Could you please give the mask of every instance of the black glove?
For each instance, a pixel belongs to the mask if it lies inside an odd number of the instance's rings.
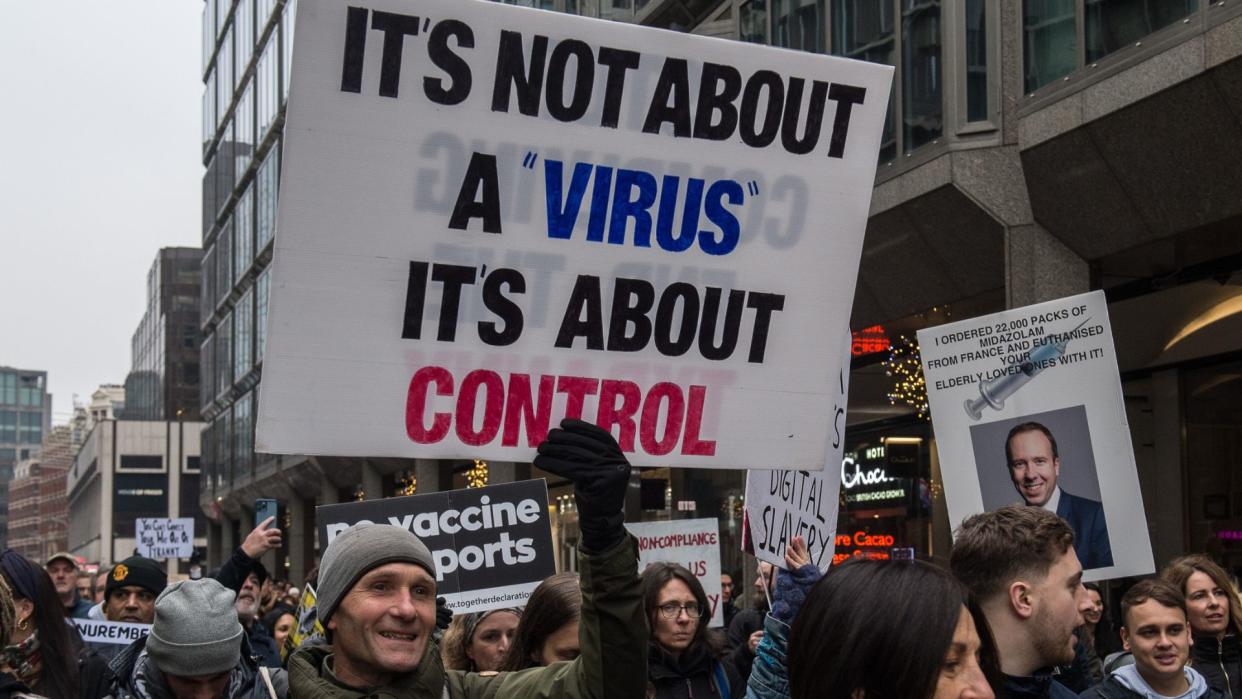
[[[442,631],[446,630],[449,626],[453,616],[453,612],[447,605],[446,598],[442,596],[436,598],[436,627]]]
[[[602,553],[612,548],[625,538],[623,507],[631,468],[620,447],[610,433],[592,424],[577,419],[566,419],[561,422],[561,429],[551,429],[546,440],[539,445],[534,466],[573,481],[581,531],[581,549],[590,554]]]

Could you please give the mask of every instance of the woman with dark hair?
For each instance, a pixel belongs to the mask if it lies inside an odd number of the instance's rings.
[[[971,601],[963,588],[947,573],[924,562],[853,559],[832,568],[810,592],[790,630],[788,663],[790,695],[793,699],[909,698],[914,699],[992,699],[999,674],[995,646],[982,611]]]
[[[1206,555],[1192,554],[1174,560],[1160,573],[1163,579],[1176,585],[1184,594],[1193,640],[1190,665],[1205,677],[1210,688],[1218,690],[1228,699],[1242,699],[1242,604],[1225,570]]]
[[[262,617],[262,623],[279,650],[282,663],[286,658],[288,650],[286,642],[297,622],[295,609],[282,602],[276,605]]]
[[[528,598],[512,642],[504,661],[499,669],[503,671],[514,671],[575,659],[579,654],[579,622],[582,600],[578,577],[575,573],[561,573],[545,579]]]
[[[512,646],[523,611],[518,608],[503,608],[454,616],[441,641],[441,653],[445,668],[473,672],[479,672],[499,670]]]
[[[0,571],[12,592],[15,615],[12,635],[0,654],[0,666],[30,688],[33,692],[55,699],[74,699],[80,696],[93,696],[94,687],[84,687],[80,662],[98,664],[98,657],[85,655],[81,642],[76,643],[53,583],[44,569],[9,548],[0,555]]]
[[[681,565],[661,562],[650,565],[641,575],[644,604],[651,629],[650,647],[648,660],[649,696],[658,699],[731,699],[743,696],[745,686],[730,665],[720,662],[724,650],[716,635],[707,634],[707,626],[711,616],[711,608],[704,590],[697,577]]]

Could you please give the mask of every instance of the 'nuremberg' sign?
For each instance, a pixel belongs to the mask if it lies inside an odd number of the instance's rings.
[[[611,429],[635,465],[823,469],[844,329],[850,313],[892,73],[886,66],[484,2],[460,0],[304,0],[299,3],[287,118],[257,449],[268,453],[529,460],[550,426],[567,415]]]

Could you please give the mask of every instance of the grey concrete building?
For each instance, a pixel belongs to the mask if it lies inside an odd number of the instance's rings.
[[[867,330],[856,339],[847,446],[855,462],[885,458],[882,446],[897,437],[917,446],[919,468],[909,491],[927,496],[877,507],[843,507],[839,530],[887,535],[919,556],[941,561],[948,551],[949,530],[930,425],[885,398],[891,385],[873,350],[930,325],[1094,289],[1107,292],[1156,561],[1187,551],[1209,551],[1231,567],[1242,563],[1242,400],[1242,187],[1242,3],[1231,0],[530,0],[515,4],[891,64],[896,72],[856,291],[852,327]],[[288,502],[293,577],[312,557],[313,505],[341,498],[392,494],[416,477],[418,489],[449,487],[464,465],[417,461],[257,458],[252,454],[253,390],[259,379],[274,195],[293,6],[281,2],[210,0],[205,10],[205,181],[204,276],[220,278],[204,305],[204,376],[213,365],[217,379],[204,394],[208,449],[212,486],[204,490],[205,505],[220,508],[218,556],[248,528],[246,504],[262,493]],[[737,547],[743,479],[739,473],[656,469],[643,472],[633,508],[641,518],[720,517],[725,569],[743,566]],[[528,467],[505,465],[505,476],[525,477]]]

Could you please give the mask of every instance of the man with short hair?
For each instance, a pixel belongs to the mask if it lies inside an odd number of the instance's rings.
[[[1079,695],[1083,699],[1220,699],[1223,693],[1209,687],[1203,676],[1187,665],[1192,641],[1184,597],[1176,586],[1166,581],[1146,578],[1128,590],[1121,600],[1122,618],[1121,638],[1125,649],[1133,654],[1134,663],[1115,670],[1103,682]]]
[[[234,606],[239,621],[245,629],[252,652],[261,666],[272,668],[281,668],[281,658],[279,649],[263,623],[258,620],[261,615],[260,598],[260,591],[268,576],[266,568],[256,562],[237,595]]]
[[[1103,509],[1100,502],[1068,493],[1058,485],[1061,463],[1056,439],[1048,428],[1040,423],[1031,421],[1016,425],[1009,432],[1005,444],[1006,459],[1014,485],[1026,504],[1051,511],[1068,523],[1075,535],[1075,553],[1085,570],[1113,566],[1113,559]]]
[[[733,595],[735,586],[734,577],[731,573],[722,572],[720,577],[721,583],[721,588],[720,605],[722,606],[723,620],[723,627],[726,632],[739,610],[735,604]]]
[[[1076,694],[1053,680],[1050,668],[1071,663],[1075,655],[1073,630],[1082,624],[1082,611],[1089,603],[1082,582],[1082,568],[1073,547],[1074,534],[1065,521],[1043,508],[1011,506],[966,518],[957,532],[949,564],[955,577],[966,586],[982,608],[995,639],[1007,696],[1067,698]]]
[[[567,419],[539,445],[535,466],[573,482],[581,536],[578,551],[582,599],[579,624],[579,658],[513,673],[468,673],[444,669],[432,635],[436,626],[436,568],[432,553],[416,535],[403,528],[386,524],[358,523],[338,535],[323,552],[317,580],[317,615],[327,632],[329,646],[303,646],[289,658],[290,696],[347,699],[376,696],[410,699],[578,699],[632,699],[646,694],[648,635],[637,565],[637,541],[623,528],[625,495],[630,481],[630,466],[614,438],[606,431],[584,422]]]
[[[78,589],[79,575],[79,568],[77,560],[70,553],[61,552],[54,555],[45,562],[45,569],[51,578],[59,598],[65,609],[66,617],[85,619],[92,604],[81,596]]]
[[[176,582],[161,593],[154,604],[154,622],[147,636],[126,647],[111,663],[116,675],[112,696],[200,698],[205,699],[254,699],[287,696],[287,675],[282,671],[259,667],[253,658],[246,634],[233,611],[234,593],[212,578]]]
[[[769,590],[772,585],[774,566],[766,561],[756,561],[756,577],[752,585],[753,605],[738,612],[727,626],[726,646],[729,650],[728,659],[743,684],[747,681],[751,672],[757,648],[762,638],[764,621],[769,608]]]

